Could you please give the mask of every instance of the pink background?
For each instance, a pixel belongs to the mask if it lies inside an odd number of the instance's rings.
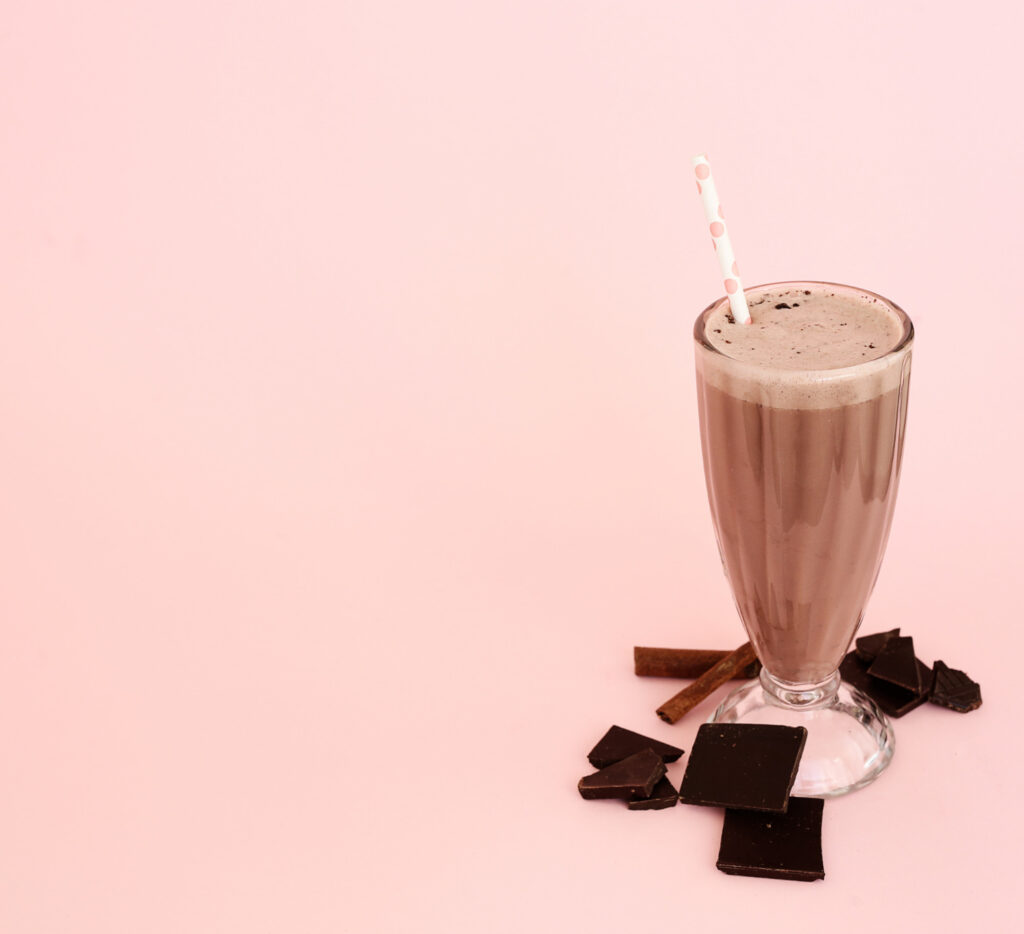
[[[1020,13],[1001,3],[633,2],[41,2],[7,2],[0,34],[0,522],[0,928],[3,932],[468,932],[791,929],[1007,930],[1019,883],[1021,750],[1012,692],[1020,654],[1022,308],[1014,288],[1021,245]],[[895,764],[875,786],[825,807],[826,882],[808,886],[724,876],[714,868],[721,814],[702,808],[640,813],[577,796],[587,750],[613,721],[689,747],[701,714],[668,728],[652,712],[677,686],[632,676],[634,643],[731,648],[744,639],[716,555],[701,473],[689,328],[698,311],[721,291],[688,162],[699,150],[711,154],[746,282],[810,276],[867,286],[903,304],[919,328],[904,476],[890,547],[864,631],[903,625],[926,660],[942,658],[982,681],[986,706],[968,717],[930,706],[898,722]]]

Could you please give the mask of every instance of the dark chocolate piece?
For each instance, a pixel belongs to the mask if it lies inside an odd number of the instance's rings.
[[[870,677],[868,673],[869,664],[860,660],[854,652],[849,652],[842,661],[839,670],[843,681],[867,695],[888,716],[898,718],[922,705],[928,698],[933,673],[923,662],[917,661],[919,673],[924,689],[921,693],[911,692],[884,681]]]
[[[720,686],[734,677],[737,672],[747,667],[755,660],[756,656],[751,643],[747,642],[717,663],[700,677],[660,706],[655,712],[661,719],[669,723],[675,723],[686,713],[707,698]]]
[[[930,699],[934,703],[964,713],[977,709],[982,703],[980,685],[962,671],[949,668],[943,661],[937,660],[934,664],[934,685]]]
[[[728,656],[729,652],[721,650],[677,649],[634,646],[634,671],[637,676],[647,676],[695,679],[700,677],[716,664]],[[751,679],[757,676],[762,665],[756,658],[748,666],[735,672],[733,678]]]
[[[644,798],[633,797],[628,803],[627,807],[631,810],[650,810],[663,809],[675,806],[678,800],[678,793],[675,788],[667,778],[663,777],[656,785],[650,797]]]
[[[588,759],[595,768],[603,768],[620,761],[644,749],[651,748],[665,763],[674,762],[684,754],[682,749],[650,738],[629,730],[613,725],[588,754]]]
[[[824,801],[819,798],[794,797],[790,797],[788,809],[784,815],[745,810],[726,809],[717,868],[729,874],[812,882],[825,877],[820,839]]]
[[[895,685],[916,694],[920,694],[924,687],[921,682],[912,637],[897,636],[888,639],[868,669],[868,674],[872,677]]]
[[[899,636],[900,630],[898,627],[890,631],[871,634],[860,637],[856,640],[856,655],[862,661],[869,664],[873,662],[886,643],[892,638]]]
[[[580,779],[578,786],[581,796],[586,799],[650,797],[656,784],[665,774],[665,764],[657,754],[648,748],[640,752]]]
[[[780,812],[785,811],[807,735],[806,728],[763,724],[723,723],[705,723],[699,728],[680,788],[680,799],[686,804],[752,809]]]

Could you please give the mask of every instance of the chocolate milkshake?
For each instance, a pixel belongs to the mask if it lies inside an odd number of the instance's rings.
[[[761,661],[774,680],[795,685],[819,684],[834,674],[859,625],[881,563],[894,509],[905,425],[913,329],[908,317],[895,305],[870,292],[830,283],[775,283],[746,290],[752,319],[748,324],[735,324],[725,298],[706,309],[695,324],[699,413],[707,488],[721,555],[742,620]]]

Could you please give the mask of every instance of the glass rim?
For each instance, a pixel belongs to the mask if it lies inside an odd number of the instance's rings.
[[[745,293],[776,288],[823,287],[839,289],[870,297],[881,302],[895,313],[903,326],[903,333],[895,345],[883,354],[870,360],[826,369],[819,372],[834,374],[855,370],[869,364],[877,364],[904,351],[912,343],[914,336],[914,326],[909,316],[898,304],[876,292],[853,285],[817,280],[789,280],[758,284],[745,288]],[[713,311],[729,300],[727,296],[721,296],[705,308],[698,316],[694,325],[693,335],[696,342],[708,352],[750,368],[779,371],[779,367],[747,360],[741,361],[728,355],[710,343],[705,334],[707,317]],[[815,372],[811,370],[792,370],[797,373]]]

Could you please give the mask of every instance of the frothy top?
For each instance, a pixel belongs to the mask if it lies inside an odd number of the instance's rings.
[[[903,333],[902,321],[882,300],[868,294],[809,288],[771,288],[748,297],[752,320],[745,324],[736,324],[727,304],[717,307],[706,321],[706,337],[711,345],[730,358],[778,368],[798,370],[819,370],[850,366],[883,356],[897,344]]]
[[[701,314],[694,331],[698,342],[698,367],[706,381],[729,393],[749,401],[784,408],[823,408],[866,401],[899,386],[901,369],[909,358],[912,329],[908,318],[895,306],[876,295],[843,285],[796,283],[776,283],[746,290],[752,318],[748,324],[735,324],[727,300],[722,300]]]

